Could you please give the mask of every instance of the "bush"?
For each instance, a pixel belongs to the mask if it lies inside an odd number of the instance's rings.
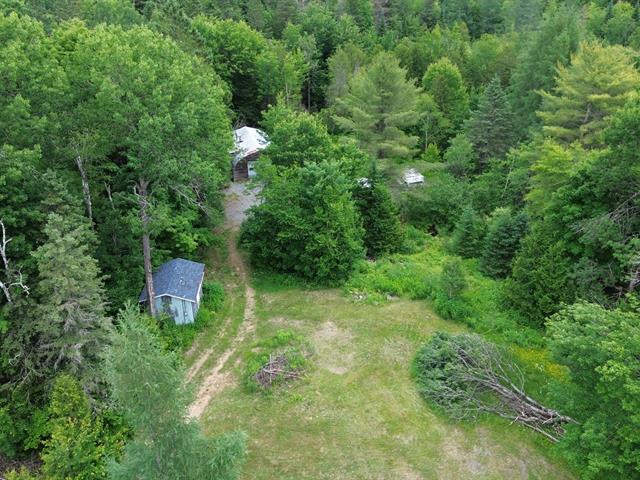
[[[456,180],[451,174],[441,172],[428,178],[424,187],[412,189],[402,194],[400,201],[402,217],[407,222],[416,227],[438,232],[450,230],[458,219],[461,211],[461,206],[465,204],[466,183]]]
[[[211,325],[215,318],[215,313],[221,309],[224,303],[225,295],[224,287],[218,282],[206,281],[203,285],[203,295],[199,309],[193,324],[184,324],[178,325],[169,315],[161,315],[155,319],[148,320],[155,325],[150,327],[154,333],[159,336],[160,341],[167,350],[178,351],[183,351],[189,348],[193,343],[198,332]]]
[[[358,212],[351,197],[349,180],[340,173],[338,164],[322,163],[288,170],[280,176],[276,176],[263,189],[264,202],[250,210],[241,232],[240,242],[248,249],[252,263],[259,267],[296,275],[304,279],[321,284],[337,284],[345,280],[353,270],[358,259],[364,257],[363,232]]]

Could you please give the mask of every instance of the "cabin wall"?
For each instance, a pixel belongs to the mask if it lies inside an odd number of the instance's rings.
[[[171,316],[174,320],[176,324],[188,324],[194,322],[198,308],[195,302],[169,296],[163,296],[155,299],[157,311],[161,311]]]

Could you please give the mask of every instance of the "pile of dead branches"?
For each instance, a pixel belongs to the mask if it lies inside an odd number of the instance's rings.
[[[255,373],[254,377],[255,381],[263,388],[268,388],[277,383],[299,378],[303,372],[299,369],[292,367],[290,361],[284,353],[280,353],[278,354],[270,354],[268,362]]]
[[[521,371],[502,349],[476,335],[470,334],[451,335],[446,333],[436,333],[418,353],[415,363],[415,370],[420,390],[424,397],[441,407],[451,416],[461,419],[476,418],[480,413],[489,412],[526,426],[546,436],[549,440],[556,442],[564,433],[564,428],[567,423],[574,422],[571,418],[541,404],[524,392],[524,377]]]

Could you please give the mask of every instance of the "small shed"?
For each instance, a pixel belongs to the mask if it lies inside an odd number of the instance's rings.
[[[164,263],[153,273],[154,301],[157,312],[165,313],[172,317],[176,324],[186,324],[194,322],[201,302],[205,266],[204,264],[183,259],[177,258]],[[148,300],[146,284],[139,297],[139,302],[144,305]]]
[[[412,168],[405,171],[402,178],[402,183],[408,186],[420,185],[424,184],[424,176],[415,169]]]
[[[232,177],[233,181],[247,180],[255,175],[255,162],[258,158],[260,154],[269,144],[266,134],[262,131],[252,127],[245,126],[234,130],[234,141],[235,145],[232,154]]]

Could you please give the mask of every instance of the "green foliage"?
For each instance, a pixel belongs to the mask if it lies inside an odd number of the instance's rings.
[[[576,6],[571,3],[563,3],[551,2],[545,11],[543,21],[539,29],[531,34],[529,40],[522,49],[512,75],[510,90],[510,99],[515,113],[516,130],[522,138],[530,127],[537,123],[535,112],[540,108],[541,98],[537,91],[551,89],[554,85],[553,75],[558,64],[565,65],[569,63],[571,54],[577,50],[581,35],[579,21],[580,16]]]
[[[635,67],[632,52],[620,46],[604,46],[596,42],[583,42],[576,54],[572,56],[570,66],[558,66],[554,94],[542,91],[543,102],[538,114],[542,121],[544,134],[566,143],[577,141],[587,147],[602,147],[602,132],[608,118],[626,103],[634,94],[640,83],[640,75]]]
[[[640,422],[638,418],[640,382],[640,325],[638,312],[610,311],[596,304],[578,303],[564,309],[549,319],[550,348],[555,360],[569,369],[569,385],[557,390],[557,401],[578,423],[569,425],[562,443],[567,457],[585,479],[620,479],[633,478],[640,470],[638,451],[640,443]]]
[[[446,128],[448,128],[451,133],[446,136],[449,137],[461,126],[463,121],[467,117],[469,108],[469,98],[460,72],[457,66],[452,63],[448,58],[443,58],[430,65],[422,79],[422,85],[425,91],[431,95],[447,122]]]
[[[546,317],[556,312],[562,304],[572,301],[575,295],[568,252],[564,243],[554,238],[541,226],[536,228],[523,239],[521,248],[513,262],[512,273],[505,286],[505,298],[508,304],[519,312],[531,325],[541,327]]]
[[[465,184],[457,180],[451,175],[444,173],[426,179],[426,185],[422,187],[417,187],[402,194],[400,202],[402,216],[404,220],[415,226],[426,229],[441,231],[446,231],[453,227],[465,203]]]
[[[261,391],[266,392],[271,386],[282,384],[287,380],[284,376],[279,375],[275,382],[268,387],[259,383],[256,379],[256,375],[269,361],[271,357],[282,356],[288,361],[288,368],[299,373],[304,372],[309,366],[309,357],[311,353],[311,348],[307,341],[301,336],[290,330],[279,330],[271,337],[263,339],[255,343],[245,359],[245,365],[242,377],[245,388],[251,392]]]
[[[485,225],[483,220],[475,211],[471,205],[467,205],[463,210],[457,222],[451,238],[451,247],[454,252],[464,258],[478,257],[481,251],[485,232]]]
[[[242,119],[249,122],[255,122],[258,118],[262,100],[260,96],[256,94],[258,87],[257,69],[258,58],[268,46],[265,38],[259,33],[243,22],[236,22],[232,20],[214,19],[202,16],[198,16],[191,21],[191,28],[201,45],[200,49],[203,55],[221,77],[230,84],[232,95],[232,101],[236,114]]]
[[[56,380],[53,387],[49,409],[51,436],[46,442],[41,457],[43,461],[42,470],[47,479],[56,480],[69,480],[102,479],[106,478],[106,451],[100,440],[102,427],[99,421],[93,418],[89,404],[89,400],[81,388],[80,384],[70,375],[62,374]]]
[[[118,479],[143,478],[172,479],[176,478],[229,480],[238,478],[240,464],[244,456],[244,435],[233,434],[215,438],[204,437],[196,421],[185,419],[191,396],[184,380],[184,374],[174,354],[162,350],[157,338],[146,329],[134,307],[130,306],[118,316],[119,330],[107,352],[105,368],[110,385],[112,398],[121,408],[127,422],[133,427],[134,437],[126,446],[122,460],[109,466],[110,478]]]
[[[397,59],[388,53],[380,53],[372,59],[371,63],[361,69],[349,82],[348,94],[337,101],[344,114],[333,115],[333,119],[339,127],[354,134],[363,149],[376,158],[405,157],[413,153],[418,138],[406,134],[405,130],[417,124],[420,118],[418,107],[419,91],[414,84],[406,79],[406,71],[400,67]]]
[[[358,183],[353,191],[353,197],[360,214],[364,230],[363,242],[367,252],[367,256],[374,258],[397,251],[402,240],[402,232],[397,208],[388,190],[374,173],[372,177]]]
[[[335,148],[333,139],[329,136],[326,126],[316,117],[304,111],[298,111],[279,104],[268,109],[264,114],[263,120],[270,143],[263,155],[275,165],[282,167],[298,166],[325,161],[329,161],[335,158]]]
[[[340,173],[337,164],[321,163],[290,170],[275,178],[263,190],[264,202],[251,209],[241,235],[241,241],[248,248],[252,262],[258,266],[296,275],[310,281],[329,284],[343,281],[352,271],[355,261],[364,254],[362,243],[363,231],[358,213],[351,197],[349,181]]]
[[[502,278],[507,276],[511,271],[511,262],[520,245],[520,241],[526,230],[526,217],[522,211],[515,214],[508,208],[503,208],[494,211],[488,223],[487,232],[484,242],[480,265],[483,272],[487,275],[494,278]]]
[[[457,298],[450,299],[442,288],[440,279],[443,265],[457,259],[446,254],[441,239],[428,237],[426,247],[421,248],[415,253],[401,255],[397,254],[374,262],[362,262],[345,286],[347,292],[356,299],[370,303],[385,303],[389,295],[418,300],[431,300],[437,313],[445,318],[462,322],[477,332],[501,342],[508,342],[523,346],[541,346],[543,342],[540,332],[523,324],[524,320],[512,311],[505,309],[503,305],[502,283],[486,277],[479,272],[475,262],[464,261],[462,265],[467,287]]]
[[[287,106],[297,108],[301,102],[301,91],[304,79],[308,69],[303,56],[299,51],[290,51],[280,42],[271,41],[265,50],[258,56],[256,66],[258,81],[258,91],[262,97],[264,106],[274,104],[280,96]]]
[[[464,273],[461,261],[458,258],[447,262],[443,265],[440,277],[440,287],[448,299],[454,299],[460,296],[461,293],[467,288],[467,284]]]
[[[89,243],[94,239],[86,223],[74,224],[71,216],[63,217],[55,213],[50,213],[44,230],[48,240],[34,252],[39,271],[38,284],[35,293],[39,299],[30,328],[37,339],[37,355],[33,362],[32,368],[37,369],[37,375],[48,380],[54,372],[65,371],[81,379],[85,389],[95,395],[100,393],[102,379],[98,367],[102,351],[107,343],[112,330],[111,320],[105,313],[103,283],[97,263],[89,254]]]
[[[479,170],[486,168],[488,160],[492,158],[502,158],[514,143],[513,115],[505,93],[501,85],[500,80],[496,75],[487,86],[479,99],[477,108],[472,113],[465,126],[466,134],[473,145],[479,161]]]
[[[477,158],[473,145],[465,134],[458,134],[451,140],[450,145],[444,154],[444,160],[450,172],[457,177],[464,177],[476,170]]]

